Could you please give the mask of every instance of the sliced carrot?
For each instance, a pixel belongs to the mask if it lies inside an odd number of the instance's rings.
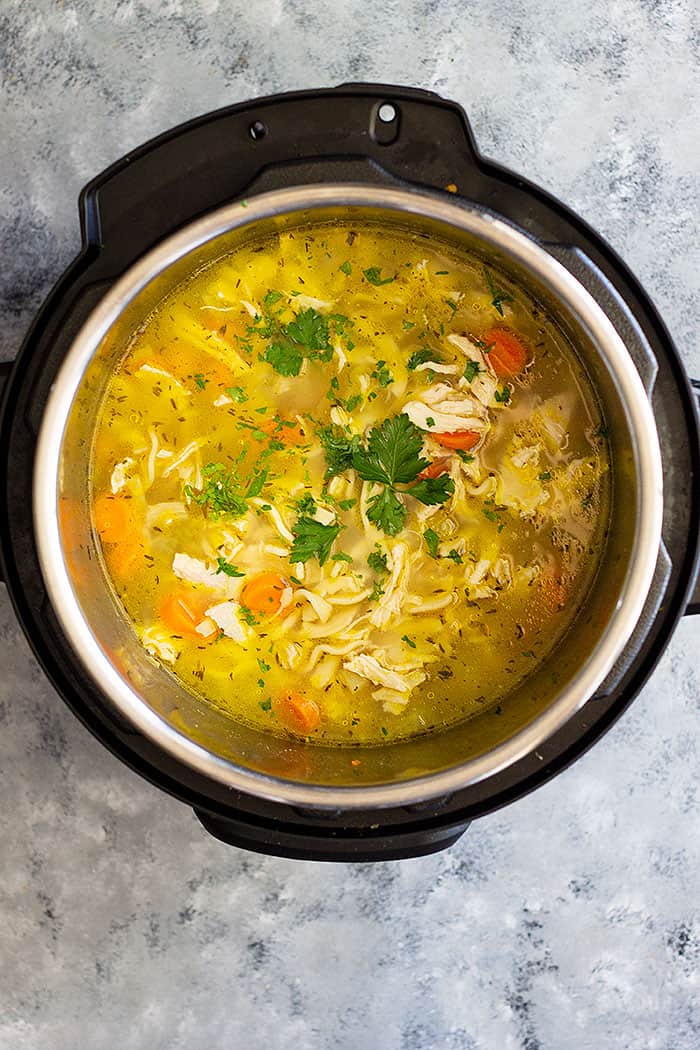
[[[262,426],[263,432],[268,433],[273,438],[286,446],[296,446],[308,444],[310,440],[309,432],[297,421],[287,421],[289,420],[280,421],[270,420]]]
[[[105,560],[110,573],[113,577],[124,580],[132,574],[136,568],[139,560],[144,554],[144,545],[137,539],[133,537],[127,537],[122,542],[107,544],[104,549]]]
[[[140,516],[134,500],[129,497],[107,493],[103,493],[94,500],[93,511],[95,526],[103,543],[119,543],[124,541],[128,535],[136,530]]]
[[[240,603],[256,614],[271,614],[279,611],[283,592],[290,585],[285,578],[275,572],[264,572],[250,579],[242,589]]]
[[[434,433],[431,435],[437,443],[446,448],[457,450],[470,450],[478,441],[480,436],[478,432],[467,430],[462,430],[449,433]]]
[[[450,457],[442,457],[431,462],[429,466],[418,475],[418,479],[434,479],[444,474],[449,472],[450,466]]]
[[[204,617],[206,608],[211,604],[211,598],[196,594],[185,588],[177,588],[165,595],[158,609],[159,618],[172,633],[186,637],[193,637],[203,641],[207,640],[195,630]]]
[[[320,711],[316,702],[297,691],[290,691],[272,701],[272,709],[283,724],[289,729],[306,736],[320,725]]]
[[[500,328],[492,328],[483,335],[483,341],[487,347],[491,347],[488,353],[488,359],[497,375],[501,378],[507,378],[517,375],[522,372],[528,362],[528,353],[521,340],[513,333],[506,329]]]

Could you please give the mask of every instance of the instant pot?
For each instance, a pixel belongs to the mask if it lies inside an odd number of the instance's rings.
[[[4,366],[0,434],[0,566],[22,628],[57,692],[98,739],[131,768],[193,808],[205,828],[226,843],[293,858],[340,860],[394,859],[434,852],[455,842],[472,820],[514,800],[555,775],[595,742],[631,702],[655,667],[681,614],[700,611],[696,579],[700,520],[700,454],[696,394],[660,317],[634,276],[601,238],[555,198],[478,154],[464,111],[432,93],[381,85],[346,85],[339,88],[274,96],[217,111],[172,130],[124,157],[86,187],[80,201],[83,250],[59,281],[36,318],[13,366]],[[234,250],[253,230],[258,235],[341,217],[374,222],[449,241],[508,273],[545,307],[574,345],[598,393],[607,425],[613,460],[613,512],[598,575],[568,634],[530,681],[474,720],[415,740],[352,751],[363,759],[351,764],[347,751],[273,736],[236,723],[192,695],[146,654],[121,616],[106,582],[88,513],[90,440],[100,396],[130,332],[161,297],[207,260]],[[67,500],[81,511],[68,524],[60,511]]]

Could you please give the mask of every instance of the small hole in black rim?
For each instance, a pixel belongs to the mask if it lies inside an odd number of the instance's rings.
[[[393,123],[397,117],[396,107],[391,102],[381,103],[377,111],[377,116],[380,121],[385,124]]]
[[[256,141],[263,139],[267,134],[268,130],[266,126],[262,121],[256,120],[251,123],[248,130],[251,138]]]

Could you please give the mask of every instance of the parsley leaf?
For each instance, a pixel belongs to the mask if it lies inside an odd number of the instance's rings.
[[[352,451],[352,464],[362,479],[392,486],[397,483],[408,484],[429,466],[429,461],[421,458],[422,443],[423,439],[421,433],[404,413],[385,420],[380,427],[373,428],[368,435],[366,450],[358,447]]]
[[[246,494],[247,499],[259,496],[265,484],[269,472],[268,469],[264,469],[253,478],[249,484]]]
[[[377,362],[375,370],[371,373],[371,377],[378,380],[380,387],[386,387],[394,382],[394,377],[388,369],[384,360],[382,360]]]
[[[318,559],[320,565],[324,564],[330,553],[331,548],[341,529],[341,525],[337,523],[325,525],[303,514],[298,519],[292,530],[294,537],[294,542],[289,556],[292,563],[300,562],[304,563],[314,557]]]
[[[246,513],[248,505],[240,487],[239,479],[235,471],[228,472],[222,463],[209,463],[202,469],[203,485],[202,489],[195,489],[189,484],[185,485],[184,490],[187,496],[195,503],[205,509],[205,513],[214,520],[221,516],[240,517]]]
[[[511,394],[510,390],[507,386],[501,391],[496,390],[494,393],[494,397],[497,402],[505,405],[509,404],[511,398]]]
[[[385,487],[370,499],[367,506],[367,515],[368,519],[389,535],[394,536],[400,532],[404,525],[407,513],[405,506],[391,488]]]
[[[551,472],[545,471],[538,475],[538,480],[543,481],[550,481],[552,477]]]
[[[429,528],[424,533],[424,538],[430,555],[434,558],[438,558],[438,550],[439,538],[437,534],[434,530]]]
[[[241,577],[245,576],[245,573],[241,571],[234,565],[228,563],[226,559],[222,557],[217,557],[217,566],[216,574],[222,573],[231,577]]]
[[[259,358],[270,364],[280,374],[284,376],[297,376],[300,372],[304,357],[300,350],[294,346],[285,345],[280,343],[272,343]]]
[[[415,649],[417,644],[406,634],[404,634],[401,639],[403,641],[412,648]]]
[[[317,432],[320,441],[323,446],[327,465],[325,474],[326,480],[341,473],[352,465],[353,452],[358,442],[347,429],[335,424],[329,424],[320,428]]]
[[[316,504],[315,500],[311,494],[307,493],[302,498],[298,500],[296,505],[299,512],[302,514],[312,515],[316,509]]]
[[[342,500],[338,501],[338,505],[341,510],[346,511],[352,508],[357,502],[357,498],[349,498],[351,499]]]
[[[452,479],[447,475],[442,475],[436,478],[424,478],[415,483],[408,491],[411,495],[425,505],[435,505],[444,503],[454,492],[455,487]]]
[[[440,359],[436,352],[435,352],[428,347],[422,347],[412,354],[407,363],[407,368],[412,371],[416,369],[421,364],[431,361],[439,361]]]
[[[346,260],[338,269],[346,275],[350,275],[352,271],[350,260]]]
[[[368,597],[368,601],[376,601],[385,593],[379,582],[375,581],[372,591]]]
[[[459,449],[455,450],[460,459],[466,463],[474,462],[475,456],[469,453],[464,450]]]
[[[373,551],[369,554],[367,560],[368,567],[378,574],[386,574],[388,571],[387,554],[382,551],[378,543]]]
[[[295,320],[283,327],[284,334],[296,344],[302,346],[311,351],[328,351],[333,352],[329,342],[329,328],[327,319],[311,307],[297,314]]]
[[[501,316],[505,316],[502,306],[503,302],[510,302],[514,301],[514,297],[503,290],[497,290],[494,284],[490,271],[484,266],[484,272],[489,288],[490,293],[492,297],[491,303]]]
[[[404,331],[409,330],[415,327],[415,323],[407,320],[403,320],[402,325]]]
[[[353,563],[353,558],[345,552],[339,552],[332,555],[331,558],[332,561],[340,561],[349,563]]]
[[[194,377],[196,384],[199,389],[204,390],[208,382],[204,377],[203,373],[195,373]]]
[[[241,386],[236,387],[228,387],[224,389],[226,393],[234,402],[241,403],[247,402],[248,398]]]
[[[283,298],[283,293],[277,290],[269,290],[264,297],[263,302],[266,307],[269,307],[275,304]]]
[[[482,371],[479,362],[470,359],[467,363],[464,373],[464,378],[471,383],[476,376]]]
[[[363,275],[369,283],[375,286],[379,286],[391,283],[395,280],[395,276],[391,276],[386,278],[381,278],[381,269],[376,267],[371,267],[364,270]]]
[[[463,559],[457,550],[453,548],[448,552],[447,558],[452,560],[459,565],[463,564]]]

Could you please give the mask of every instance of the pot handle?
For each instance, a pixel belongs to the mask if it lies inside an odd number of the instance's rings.
[[[700,571],[696,577],[694,585],[689,597],[689,601],[685,611],[686,615],[700,615]],[[700,380],[692,379],[690,381],[699,403],[700,410]]]
[[[309,814],[309,822],[303,826],[277,823],[255,824],[229,816],[224,817],[196,808],[194,813],[207,832],[228,845],[263,854],[299,860],[367,863],[377,861],[409,859],[436,853],[453,845],[469,827],[469,821],[446,827],[423,827],[417,830],[403,830],[399,827],[370,829],[323,827],[323,814]]]

